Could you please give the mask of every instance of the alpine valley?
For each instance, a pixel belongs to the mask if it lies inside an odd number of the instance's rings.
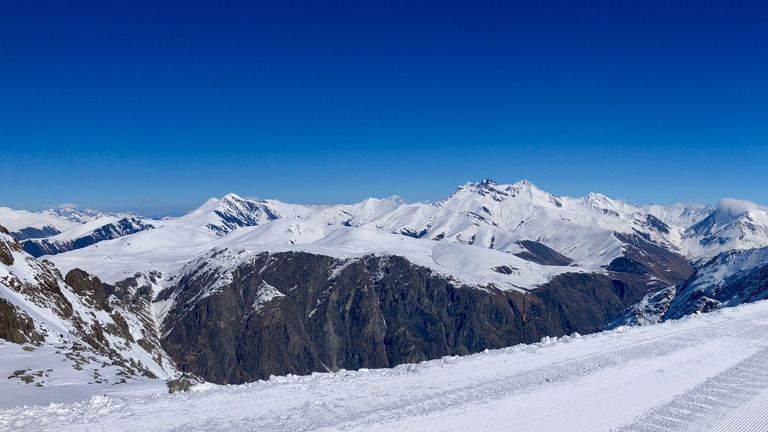
[[[243,198],[233,194],[210,200],[183,217],[154,220],[131,214],[105,214],[71,208],[34,213],[0,207],[0,340],[0,352],[12,383],[52,388],[76,376],[97,386],[143,379],[174,380],[181,375],[218,384],[240,384],[276,376],[377,368],[473,353],[577,333],[583,335],[621,326],[650,324],[768,298],[768,212],[752,203],[724,198],[716,208],[702,205],[636,206],[593,193],[581,198],[555,197],[526,181],[504,186],[489,180],[463,185],[447,198],[435,203],[406,203],[397,197],[366,200],[355,205],[309,206]]]

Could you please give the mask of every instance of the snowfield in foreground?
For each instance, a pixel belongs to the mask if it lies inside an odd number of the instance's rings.
[[[70,383],[72,395],[97,394],[84,401],[32,406],[17,406],[26,401],[40,403],[46,389],[7,381],[0,386],[0,430],[164,430],[187,431],[232,430],[286,431],[293,430],[533,431],[682,430],[735,431],[768,430],[768,325],[768,302],[764,301],[647,327],[623,328],[588,336],[575,335],[463,357],[453,357],[384,369],[281,377],[239,386],[200,385],[187,393],[166,394],[163,381],[146,381],[112,387]],[[0,367],[5,376],[10,373],[4,361]],[[66,392],[50,392],[60,400]]]

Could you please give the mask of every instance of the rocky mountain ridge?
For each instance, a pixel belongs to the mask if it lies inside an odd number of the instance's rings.
[[[630,205],[595,193],[581,198],[556,197],[524,181],[509,186],[487,181],[465,184],[441,202],[408,204],[399,199],[369,199],[358,204],[320,207],[285,204],[275,200],[255,201],[232,194],[208,202],[183,217],[154,220],[102,218],[72,227],[46,240],[24,240],[23,244],[50,245],[47,265],[61,291],[79,296],[84,316],[92,312],[102,324],[129,328],[132,340],[124,335],[119,356],[134,358],[134,344],[142,348],[142,367],[156,375],[172,376],[178,368],[214,382],[243,382],[279,374],[389,366],[448,355],[462,354],[576,332],[590,333],[607,326],[653,322],[764,297],[763,275],[768,256],[755,251],[768,240],[765,209],[727,199],[716,209],[697,205],[669,207]],[[14,337],[14,342],[42,343],[34,315],[23,316],[17,304],[4,315],[12,316]],[[35,261],[7,237],[14,260]],[[3,293],[12,298],[15,285],[2,281]],[[81,331],[75,339],[95,350],[104,349],[87,344]],[[85,233],[89,243],[73,247]],[[124,327],[110,313],[127,318]],[[54,265],[67,274],[55,276]],[[29,285],[43,291],[46,285]]]
[[[58,362],[62,362],[90,381],[116,383],[140,377],[157,378],[168,378],[176,373],[174,363],[160,346],[156,333],[146,322],[141,322],[123,303],[107,297],[103,284],[99,279],[80,270],[71,270],[64,276],[50,261],[39,261],[28,255],[4,227],[0,227],[0,338],[19,344],[25,344],[28,352],[40,351]],[[47,371],[19,371],[14,378],[42,386],[60,371],[52,369]],[[58,368],[60,363],[50,363]]]

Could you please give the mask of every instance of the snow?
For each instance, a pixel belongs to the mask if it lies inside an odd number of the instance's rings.
[[[63,242],[75,240],[85,236],[91,234],[96,230],[106,225],[118,222],[121,219],[111,216],[107,216],[78,225],[71,229],[56,235],[46,238],[50,241],[59,241]]]
[[[254,300],[252,307],[253,311],[256,312],[260,310],[265,304],[272,300],[278,298],[286,296],[281,293],[274,287],[262,281],[258,294]]]
[[[716,219],[722,211],[699,205],[637,206],[594,193],[582,198],[555,197],[525,180],[511,185],[500,185],[490,181],[467,183],[444,200],[431,204],[420,203],[408,204],[399,199],[368,199],[358,204],[316,207],[288,204],[275,200],[252,201],[230,193],[221,199],[212,198],[197,209],[182,217],[151,222],[157,228],[47,258],[64,271],[78,267],[97,275],[106,282],[113,283],[138,273],[161,272],[165,281],[171,281],[185,265],[214,250],[233,249],[241,259],[223,263],[222,275],[257,253],[299,251],[326,255],[341,259],[357,258],[372,253],[380,255],[398,255],[469,285],[484,286],[492,284],[502,289],[533,289],[560,273],[574,271],[602,272],[609,263],[623,254],[623,244],[613,233],[641,234],[651,241],[695,260],[707,258],[727,247],[747,248],[768,246],[768,214],[760,211],[744,213],[745,223],[710,226],[706,219]],[[520,240],[532,240],[541,243],[574,260],[569,267],[542,266],[520,259],[514,255],[521,252]],[[701,245],[706,236],[731,239],[723,243]],[[516,269],[510,275],[502,275],[492,270],[500,265]],[[688,231],[694,223],[704,224],[701,233]],[[667,225],[668,229],[649,219],[650,214]],[[77,233],[87,228],[83,225],[71,231]],[[57,237],[72,237],[73,233],[65,232]]]
[[[698,204],[687,204],[677,203],[670,207],[666,207],[653,204],[643,207],[646,212],[656,217],[665,223],[675,228],[683,230],[699,222],[708,216],[713,210],[710,206]]]
[[[104,368],[86,365],[79,370],[72,367],[63,346],[55,344],[46,344],[42,346],[20,345],[0,340],[0,386],[2,394],[0,398],[2,406],[46,405],[52,403],[69,403],[78,402],[97,394],[110,393],[128,395],[148,395],[157,391],[167,391],[164,380],[138,379],[127,385],[115,385],[111,383],[96,383],[94,372],[107,376],[111,368]],[[43,371],[40,377],[33,375],[36,381],[27,384],[18,379],[7,378],[19,370],[33,372]],[[0,430],[4,430],[2,415],[0,415]]]
[[[750,209],[751,205],[742,202],[716,209],[705,219],[686,230],[683,241],[683,245],[688,254],[694,261],[703,262],[721,253],[733,250],[746,250],[768,247],[768,211],[762,208]]]
[[[142,380],[120,385],[88,385],[74,373],[46,377],[49,387],[36,387],[11,379],[0,379],[0,428],[14,431],[59,430],[66,431],[133,430],[238,431],[331,430],[478,431],[505,430],[559,431],[658,430],[765,430],[768,426],[768,371],[763,367],[768,358],[768,302],[759,302],[650,326],[619,329],[587,336],[547,337],[540,343],[487,351],[464,357],[449,356],[437,360],[385,369],[316,373],[306,376],[288,376],[236,386],[198,385],[187,393],[167,394],[162,380]],[[12,374],[16,368],[43,368],[47,362],[12,344],[1,343],[0,377]]]
[[[109,282],[115,282],[136,273],[156,270],[173,275],[186,263],[214,248],[235,247],[255,252],[299,250],[344,258],[357,257],[370,253],[401,255],[416,263],[473,284],[492,284],[513,289],[520,286],[531,288],[564,271],[599,271],[613,259],[622,255],[621,243],[613,235],[614,230],[632,231],[633,214],[603,213],[604,206],[636,212],[638,208],[595,195],[589,196],[587,209],[581,199],[557,198],[524,181],[513,185],[479,184],[469,183],[441,202],[433,204],[406,204],[397,199],[368,199],[358,204],[317,208],[286,204],[273,200],[254,202],[229,194],[220,200],[212,199],[184,217],[159,222],[155,231],[137,233],[118,240],[102,242],[93,246],[48,258],[65,270],[79,266]],[[575,260],[574,267],[554,269],[525,262],[512,255],[521,251],[519,240],[534,240],[544,243]],[[502,277],[490,269],[506,264],[521,271]],[[221,219],[225,213],[253,226],[238,227],[229,220]],[[403,235],[405,231],[422,237],[418,239]],[[265,215],[279,215],[277,221]],[[439,242],[432,241],[436,237],[444,238]],[[210,227],[222,228],[215,232]]]
[[[191,269],[199,267],[195,258],[202,256],[210,263],[219,266],[222,284],[226,274],[257,253],[300,251],[329,256],[341,259],[356,258],[371,254],[404,256],[412,262],[473,285],[494,284],[502,288],[534,287],[545,282],[555,275],[564,272],[585,271],[574,267],[543,266],[526,261],[506,252],[457,243],[435,242],[384,232],[341,226],[329,226],[315,222],[280,219],[260,226],[239,228],[222,237],[210,234],[203,243],[196,238],[183,235],[171,228],[142,232],[116,240],[102,242],[90,247],[46,258],[51,260],[63,271],[78,267],[97,275],[106,282],[113,283],[139,272],[154,270],[173,275],[186,273],[184,267]],[[491,270],[504,264],[522,270],[518,274],[504,275]],[[231,252],[219,255],[224,249]]]
[[[711,265],[701,269],[696,278],[700,285],[713,285],[723,281],[737,274],[747,272],[755,268],[768,262],[768,248],[760,248],[743,251],[736,251],[729,253],[720,255],[717,259],[717,265]]]
[[[704,257],[710,248],[701,247],[699,235],[685,235],[687,228],[709,216],[711,208],[699,205],[637,206],[594,193],[581,198],[555,197],[525,180],[511,185],[501,185],[488,180],[479,183],[466,183],[444,200],[432,204],[422,203],[407,204],[396,197],[381,199],[370,198],[353,205],[311,206],[288,204],[275,200],[256,201],[229,194],[220,199],[213,198],[183,217],[151,222],[157,228],[48,258],[64,270],[79,267],[95,274],[107,282],[116,282],[137,273],[160,271],[170,279],[187,263],[215,248],[240,248],[250,252],[305,251],[341,258],[357,257],[370,253],[401,255],[416,263],[475,285],[494,284],[505,289],[532,288],[565,271],[584,271],[601,272],[614,259],[622,256],[623,248],[614,231],[632,235],[638,232],[656,243],[694,259]],[[520,240],[532,240],[543,244],[574,260],[571,267],[554,269],[519,261],[514,255],[522,251]],[[763,240],[759,231],[750,237],[743,248],[768,246],[768,234]],[[519,269],[514,274],[502,277],[490,270],[501,264]],[[91,223],[56,236],[73,239],[89,228]],[[649,222],[648,215],[653,215],[670,227],[660,231]],[[494,263],[484,266],[474,255],[486,257]],[[731,230],[726,234],[740,239],[740,230]],[[434,243],[453,245],[435,249]],[[768,228],[768,214],[764,222]]]
[[[52,227],[60,231],[64,231],[75,227],[80,224],[54,214],[38,213],[29,212],[24,210],[14,210],[7,207],[0,207],[0,224],[11,232],[16,232],[24,228],[30,227],[41,229],[47,226]]]
[[[768,303],[762,302],[637,328],[622,327],[590,336],[545,337],[540,343],[378,370],[366,370],[281,377],[239,386],[199,385],[191,393],[168,395],[163,380],[133,379],[117,385],[117,369],[105,358],[94,357],[78,371],[58,344],[76,340],[70,325],[54,314],[50,305],[29,301],[20,293],[0,283],[0,295],[30,315],[49,340],[40,346],[0,343],[0,430],[398,430],[534,430],[538,431],[712,429],[717,430],[768,429],[763,411],[768,409],[768,374],[762,366],[768,361]],[[701,205],[637,206],[594,193],[582,198],[555,197],[525,180],[508,186],[486,181],[466,184],[441,202],[408,204],[397,198],[369,199],[353,205],[307,206],[245,199],[233,194],[211,200],[183,217],[151,222],[157,228],[49,257],[64,273],[77,266],[111,284],[135,275],[156,294],[185,275],[203,270],[215,281],[200,296],[210,295],[232,280],[232,271],[258,254],[300,251],[337,258],[331,279],[358,258],[369,255],[398,256],[469,285],[515,290],[534,289],[562,272],[603,272],[604,266],[622,254],[622,244],[613,233],[638,234],[694,260],[708,260],[726,250],[743,250],[717,256],[717,265],[700,268],[695,282],[706,288],[768,262],[768,212],[743,200],[723,199],[716,210]],[[572,266],[543,266],[517,257],[521,240],[535,240],[574,260]],[[138,345],[107,335],[110,344],[165,379],[176,374],[167,357],[155,359]],[[45,265],[14,250],[14,265],[0,267],[0,279],[35,284]],[[107,313],[92,311],[73,292],[62,290],[84,322],[112,322]],[[0,225],[7,219],[24,226],[57,217],[52,213],[27,214],[0,207]],[[104,219],[78,224],[60,217],[69,224],[57,238],[73,238],[102,224]],[[257,311],[282,294],[264,282],[251,308]],[[163,320],[174,299],[153,304],[155,328]],[[127,316],[133,338],[140,336],[141,322]],[[29,375],[34,384],[23,383],[16,371]],[[513,270],[506,275],[492,270],[503,265]],[[638,305],[641,311],[650,307],[650,296]]]

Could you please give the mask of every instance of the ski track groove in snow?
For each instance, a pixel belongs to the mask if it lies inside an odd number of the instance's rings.
[[[768,361],[768,348],[764,348],[753,355],[714,377],[693,388],[671,401],[654,409],[640,417],[633,423],[618,430],[622,432],[642,432],[660,430],[692,431],[705,430],[724,432],[757,430],[762,431],[768,430],[768,416],[764,415],[768,408],[768,376],[763,372]],[[749,407],[742,411],[741,407]]]

